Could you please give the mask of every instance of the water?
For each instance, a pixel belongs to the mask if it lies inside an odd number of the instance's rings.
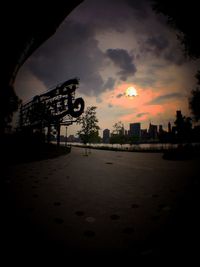
[[[92,147],[98,147],[115,148],[125,150],[161,150],[166,149],[177,148],[178,144],[164,143],[166,144],[158,143],[152,143],[134,144],[133,145],[127,144],[122,144],[124,145],[116,144],[110,144],[96,143],[94,144],[88,144]],[[66,144],[78,146],[82,146],[84,144],[80,143],[74,143],[69,142]],[[65,144],[63,141],[63,145]]]
[[[95,148],[105,147],[106,148],[115,148],[121,150],[125,150],[130,151],[128,150],[141,151],[147,151],[149,150],[154,151],[158,150],[159,151],[177,148],[179,145],[180,144],[164,143],[149,143],[135,144],[129,145],[131,144],[110,144],[98,143],[94,143],[92,144],[86,144],[88,145]],[[85,144],[81,143],[71,142],[67,142],[68,145],[77,146],[82,146]],[[199,143],[190,143],[190,145],[195,146],[199,146]],[[64,142],[60,142],[61,145],[65,146],[67,144]],[[56,145],[56,141],[51,143],[55,143]],[[187,144],[182,144],[185,145]]]

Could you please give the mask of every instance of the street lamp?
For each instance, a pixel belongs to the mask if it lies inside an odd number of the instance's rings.
[[[67,125],[66,127],[66,131],[65,142],[65,146],[67,146]]]

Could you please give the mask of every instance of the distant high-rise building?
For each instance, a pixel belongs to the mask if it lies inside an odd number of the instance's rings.
[[[154,125],[150,123],[149,126],[148,135],[149,133],[149,138],[152,139],[157,139],[158,135],[158,132],[157,125]]]
[[[104,129],[103,132],[103,143],[109,143],[110,141],[110,130],[108,129]]]
[[[169,121],[168,126],[168,133],[171,133],[172,132],[171,123]]]
[[[177,110],[176,112],[176,116],[177,118],[181,118],[182,119],[183,118],[181,110]]]
[[[140,138],[141,134],[141,124],[139,123],[130,123],[130,136],[132,136]]]
[[[163,132],[163,126],[161,125],[159,125],[159,131],[158,129],[159,134],[162,134]]]
[[[172,133],[174,136],[177,132],[177,127],[176,126],[172,126]]]
[[[141,139],[143,140],[147,140],[148,138],[148,134],[147,129],[141,129]]]

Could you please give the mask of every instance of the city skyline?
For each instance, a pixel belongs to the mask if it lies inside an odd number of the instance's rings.
[[[100,128],[99,132],[99,136],[103,138],[103,131],[107,129],[108,129],[111,134],[114,129],[114,124],[120,122],[122,123],[124,129],[123,130],[128,132],[129,131],[130,131],[131,124],[140,124],[140,129],[142,130],[140,131],[145,130],[149,131],[148,130],[150,127],[150,125],[157,126],[159,130],[159,127],[161,127],[163,131],[169,132],[169,123],[171,128],[173,128],[175,125],[175,123],[174,123],[176,119],[177,111],[181,111],[180,112],[185,118],[185,114],[184,113],[183,115],[181,110],[176,110],[176,112],[174,114],[174,118],[170,121],[166,122],[165,124],[161,122],[161,123],[158,124],[150,120],[149,123],[143,124],[138,119],[138,121],[126,123],[126,127],[124,126],[124,122],[122,121],[113,122],[112,126],[111,126],[104,128]],[[72,135],[76,136],[77,134],[77,132],[73,130],[77,128],[76,127],[80,127],[80,125],[76,125],[75,127],[71,132],[70,128],[73,126],[68,127],[68,131],[70,135]],[[61,132],[64,133],[64,130]]]
[[[148,130],[150,126],[150,125],[157,126],[159,131],[159,126],[162,126],[162,130],[168,132],[169,130],[169,122],[171,127],[175,126],[174,122],[175,120],[175,116],[173,122],[169,121],[165,127],[163,127],[163,124],[156,124],[152,122],[149,122],[149,125],[146,127],[142,127],[142,123],[138,121],[136,122],[130,122],[127,127],[124,127],[123,121],[122,123],[124,128],[123,130],[128,132],[129,130],[130,132],[130,125],[133,124],[140,124],[140,130]],[[113,133],[114,127],[114,122],[113,125],[107,128],[100,128],[99,132],[99,136],[102,138],[103,138],[103,134],[104,130],[109,130],[111,135],[112,131]],[[73,136],[77,136],[77,132],[70,131],[70,128],[73,126],[71,125],[69,126],[67,126],[67,130],[68,136],[73,135]],[[65,126],[61,126],[63,127],[62,131],[62,135],[65,136],[66,131],[66,127]],[[81,127],[80,125],[79,127]]]

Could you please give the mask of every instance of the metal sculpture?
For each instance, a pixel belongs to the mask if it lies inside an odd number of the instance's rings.
[[[75,119],[79,117],[83,113],[84,109],[84,99],[80,98],[75,99],[75,92],[79,84],[79,80],[76,78],[74,78],[57,85],[54,89],[48,91],[40,95],[36,95],[32,100],[22,105],[20,111],[20,127],[21,129],[29,127],[30,128],[44,129],[44,127],[48,127],[48,135],[50,135],[50,129],[52,125],[56,128],[57,132],[57,141],[59,144],[60,134],[60,125],[69,125],[76,121]]]

